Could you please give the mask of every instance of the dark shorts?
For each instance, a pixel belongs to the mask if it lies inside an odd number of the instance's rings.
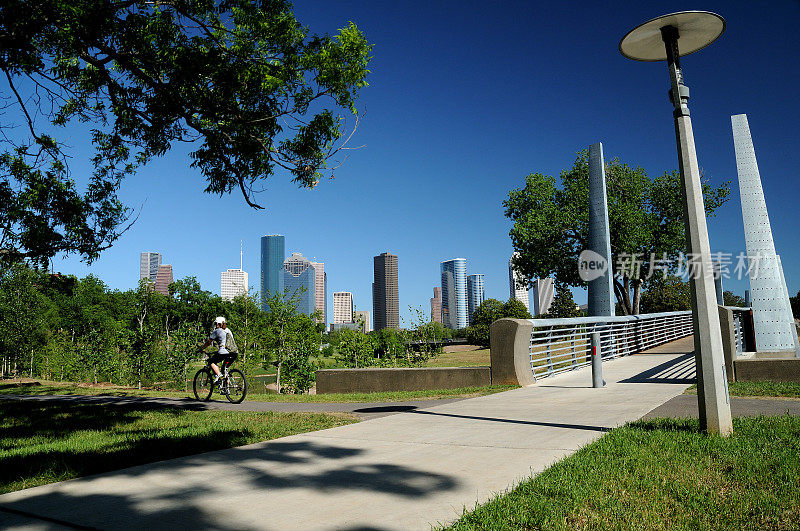
[[[220,364],[220,362],[224,362],[225,364],[229,366],[238,358],[238,354],[234,353],[223,354],[215,353],[210,358],[209,362],[215,364]]]

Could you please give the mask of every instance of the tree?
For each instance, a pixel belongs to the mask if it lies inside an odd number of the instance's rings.
[[[686,246],[680,175],[675,171],[651,179],[641,167],[632,168],[614,159],[605,164],[614,286],[616,296],[626,314],[640,313],[640,296],[643,283],[653,270],[657,275],[675,272],[680,253],[686,253]],[[514,267],[526,278],[555,276],[557,282],[572,287],[585,285],[578,275],[577,261],[579,254],[588,247],[588,150],[578,153],[572,168],[562,172],[560,189],[553,177],[538,173],[527,175],[523,188],[512,190],[504,203],[505,215],[514,222],[510,234],[515,251],[519,253],[514,259]],[[730,188],[728,182],[714,189],[705,182],[703,188],[706,215],[712,215],[728,199]],[[638,263],[640,267],[623,267]]]
[[[564,318],[577,317],[582,315],[573,298],[572,293],[567,286],[560,283],[555,283],[555,292],[553,301],[547,313],[543,314],[537,317],[544,318]]]
[[[793,315],[795,319],[800,319],[800,292],[799,290],[796,296],[790,298],[790,303]]]
[[[375,357],[374,353],[376,346],[372,336],[364,333],[359,330],[341,329],[335,336],[336,360],[347,367],[355,368],[372,366]]]
[[[314,187],[342,145],[344,120],[337,108],[355,116],[358,90],[366,85],[371,46],[352,22],[332,37],[313,35],[295,19],[288,1],[214,0],[67,2],[61,0],[6,0],[0,10],[0,64],[9,104],[15,107],[26,134],[12,139],[5,133],[6,151],[0,155],[0,192],[1,258],[12,262],[27,258],[42,265],[59,253],[77,253],[89,263],[120,236],[131,213],[116,196],[122,181],[144,163],[167,152],[175,142],[193,142],[192,164],[207,182],[205,192],[223,195],[239,189],[248,205],[260,209],[252,193],[277,170],[286,170],[300,187]],[[89,123],[94,153],[91,160],[94,170],[83,193],[73,183],[67,162],[70,153],[51,131],[74,122]]]
[[[490,298],[485,300],[474,312],[472,324],[466,330],[466,338],[472,344],[483,346],[488,348],[490,345],[490,328],[492,323],[501,318],[530,319],[532,316],[522,302],[515,298],[511,298],[505,303]]]
[[[723,301],[725,306],[742,307],[746,307],[745,300],[741,297],[737,295],[730,291],[723,291]]]
[[[682,280],[678,277],[670,275],[668,276],[657,276],[647,282],[646,287],[641,297],[641,310],[645,313],[652,313],[687,310],[691,310],[691,296],[690,285]]]

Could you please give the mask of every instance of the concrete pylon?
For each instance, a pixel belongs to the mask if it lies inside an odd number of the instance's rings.
[[[608,266],[604,274],[588,283],[588,316],[615,316],[613,293],[613,265],[611,259],[610,234],[607,201],[607,193],[602,143],[594,143],[589,148],[589,229],[588,248],[605,259]]]
[[[780,258],[776,252],[752,139],[746,114],[739,114],[731,117],[746,246],[749,263],[748,272],[757,351],[793,351],[800,358],[800,348]]]

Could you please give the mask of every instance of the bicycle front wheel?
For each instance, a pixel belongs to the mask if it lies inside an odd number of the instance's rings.
[[[209,400],[213,390],[213,377],[211,372],[207,368],[203,368],[198,370],[194,377],[193,386],[194,395],[197,400],[205,401]]]
[[[236,404],[241,403],[245,398],[247,391],[247,381],[243,373],[237,369],[233,369],[229,371],[227,391],[226,396],[229,401]]]

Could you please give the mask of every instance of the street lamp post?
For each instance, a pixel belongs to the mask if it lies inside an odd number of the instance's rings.
[[[700,427],[705,431],[726,436],[732,433],[732,424],[713,271],[702,189],[688,104],[689,90],[684,81],[679,58],[708,46],[724,32],[725,20],[717,14],[703,11],[686,11],[662,16],[647,22],[630,31],[620,42],[619,49],[623,56],[640,61],[667,61],[671,84],[669,95],[674,107],[674,117],[680,173],[682,179],[687,248],[695,266],[691,280],[695,351]]]

